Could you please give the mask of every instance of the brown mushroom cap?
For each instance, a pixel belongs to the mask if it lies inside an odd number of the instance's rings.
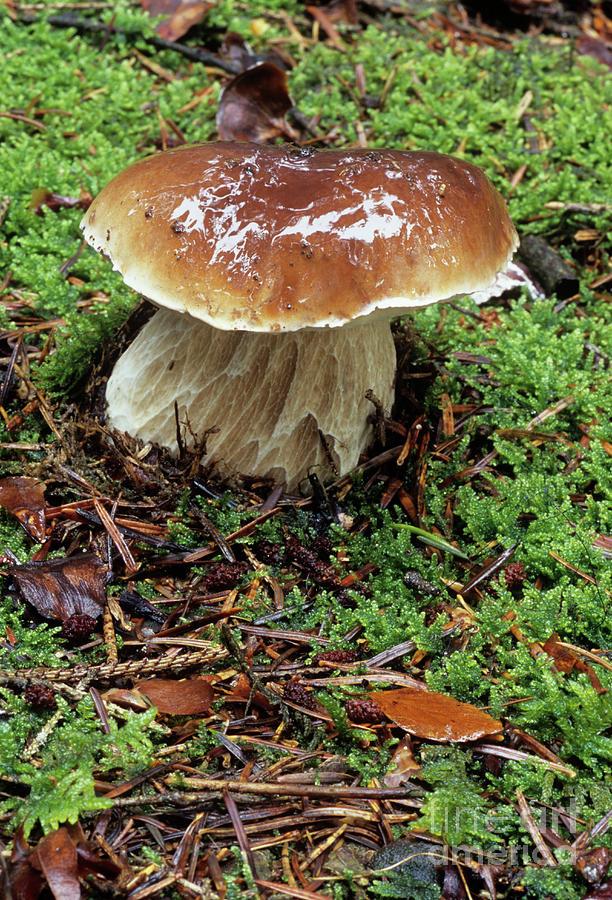
[[[381,309],[388,318],[412,307],[487,288],[508,262],[519,241],[502,198],[480,169],[469,163],[432,152],[347,150],[317,151],[243,143],[221,142],[183,147],[144,159],[119,174],[102,190],[83,218],[82,227],[87,241],[109,257],[128,285],[162,306],[185,312],[220,329],[281,332],[313,327],[338,326]]]

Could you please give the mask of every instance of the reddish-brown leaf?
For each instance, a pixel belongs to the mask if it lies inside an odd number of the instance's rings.
[[[300,136],[286,121],[285,116],[293,106],[288,90],[285,72],[273,63],[264,63],[251,67],[230,81],[221,95],[217,115],[217,127],[221,140],[231,140],[263,142],[282,135],[296,141]]]
[[[246,674],[240,673],[230,692],[226,696],[227,702],[250,702],[255,706],[263,710],[267,715],[271,715],[274,711],[274,707],[261,691],[253,691],[251,682]]]
[[[578,654],[570,648],[562,645],[557,634],[553,633],[543,646],[543,650],[553,659],[555,668],[559,671],[568,674],[574,670],[577,672],[586,674],[589,679],[594,690],[599,694],[608,692],[602,685],[595,671],[590,665],[580,658]]]
[[[88,553],[81,555],[38,562],[31,562],[11,568],[11,573],[18,585],[22,595],[42,616],[63,621],[74,615],[88,615],[95,619],[101,614],[105,601],[105,576],[106,568],[102,562],[95,554]]]
[[[389,719],[415,736],[439,742],[459,742],[472,741],[501,731],[503,724],[471,704],[462,703],[449,696],[405,688],[374,692],[367,695],[379,704]]]
[[[612,70],[612,53],[606,43],[603,40],[584,34],[578,40],[576,46],[579,53],[583,55],[588,55],[595,58],[603,65]]]
[[[9,879],[13,900],[37,900],[42,890],[44,881],[40,871],[32,865],[30,860],[31,850],[23,835],[23,826],[20,826],[15,833],[10,860],[10,865]]]
[[[164,15],[168,17],[156,26],[157,33],[165,40],[176,41],[184,35],[193,26],[199,23],[214,4],[210,2],[201,2],[201,0],[140,0],[142,8],[153,17]]]
[[[0,480],[0,505],[14,515],[33,539],[38,542],[44,541],[45,535],[45,504],[44,495],[45,485],[34,478],[22,476],[10,476]]]
[[[14,900],[37,900],[42,890],[44,884],[44,880],[41,873],[34,868],[27,859],[16,863],[12,864],[10,872],[10,879],[11,895]]]
[[[146,710],[150,707],[150,703],[142,693],[136,690],[129,690],[125,688],[110,688],[101,695],[104,701],[112,703],[135,710],[140,711]]]
[[[319,7],[325,14],[330,22],[352,25],[358,25],[359,23],[356,0],[331,0],[333,1]],[[308,6],[307,10],[312,13],[312,7]]]
[[[13,900],[37,900],[43,889],[45,881],[56,900],[78,900],[81,896],[79,878],[91,873],[99,874],[110,880],[121,874],[121,868],[114,862],[100,855],[96,846],[87,842],[79,822],[73,825],[63,826],[43,837],[32,850],[24,839],[22,827],[16,832],[11,857],[10,882]]]
[[[63,827],[51,832],[41,839],[33,853],[31,858],[34,865],[39,864],[51,891],[56,900],[80,900],[81,894],[78,872],[77,853],[75,844],[67,829]]]
[[[603,556],[608,559],[612,559],[612,537],[608,535],[598,534],[596,538],[592,541],[592,545],[600,550],[602,555]]]
[[[232,63],[241,70],[245,70],[250,66],[254,65],[258,60],[252,53],[243,37],[239,34],[232,31],[227,31],[223,39],[219,51],[219,55],[224,59]]]
[[[420,771],[420,766],[414,756],[411,739],[407,734],[399,742],[394,752],[389,769],[383,779],[383,783],[385,787],[394,788],[406,783],[416,772]]]
[[[194,678],[180,681],[168,679],[153,679],[137,682],[135,686],[140,693],[144,694],[160,713],[180,715],[194,715],[209,712],[214,698],[214,691],[209,681],[202,678]]]
[[[72,197],[58,194],[47,189],[43,187],[35,189],[32,193],[29,208],[33,210],[39,216],[43,206],[48,208],[54,212],[63,208],[79,208],[83,210],[87,209],[91,203],[93,198],[89,192],[83,191],[79,197]]]
[[[108,879],[113,879],[125,872],[129,872],[129,865],[125,859],[120,858],[121,866],[115,862],[99,855],[95,844],[82,840],[76,842],[78,870],[80,876],[82,877],[90,873],[101,875]],[[75,827],[69,825],[69,829]]]

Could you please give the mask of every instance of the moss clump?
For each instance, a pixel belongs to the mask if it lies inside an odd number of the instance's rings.
[[[72,711],[60,696],[56,700],[65,720],[52,734],[42,750],[40,766],[21,759],[27,735],[32,728],[42,724],[37,716],[24,707],[23,701],[3,691],[12,711],[11,722],[0,724],[0,765],[5,775],[13,776],[30,789],[27,798],[4,800],[1,805],[2,811],[12,811],[14,825],[23,824],[26,838],[38,821],[45,831],[57,829],[60,823],[74,822],[84,813],[109,807],[113,803],[95,794],[94,772],[103,773],[120,769],[128,778],[149,766],[153,748],[148,732],[156,713],[154,708],[142,714],[127,713],[125,724],[118,725],[114,718],[109,718],[110,733],[101,732],[91,700],[86,698]]]

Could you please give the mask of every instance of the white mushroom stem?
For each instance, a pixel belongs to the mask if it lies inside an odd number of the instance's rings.
[[[113,427],[177,451],[174,403],[178,403],[180,422],[188,422],[185,444],[194,444],[190,430],[199,438],[212,429],[218,430],[208,435],[203,463],[214,463],[222,476],[249,475],[267,476],[294,490],[311,471],[323,478],[332,474],[324,442],[339,474],[351,470],[372,435],[367,420],[374,408],[364,395],[370,389],[388,410],[392,403],[396,356],[388,321],[369,321],[342,328],[303,330],[279,334],[218,330],[185,314],[160,308],[117,363],[107,385],[108,420]]]

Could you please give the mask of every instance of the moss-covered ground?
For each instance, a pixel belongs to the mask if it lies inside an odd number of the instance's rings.
[[[402,465],[358,474],[339,502],[353,527],[326,523],[319,510],[286,508],[243,542],[282,545],[289,531],[307,548],[325,530],[331,558],[341,575],[371,567],[361,589],[331,590],[304,567],[298,579],[282,559],[267,561],[267,572],[285,591],[283,616],[276,615],[270,590],[253,590],[253,556],[244,571],[241,622],[328,638],[328,650],[360,646],[368,659],[408,640],[415,646],[391,667],[509,723],[508,759],[466,745],[418,741],[414,753],[421,769],[409,787],[418,812],[406,822],[387,825],[384,842],[409,836],[414,827],[508,869],[497,895],[580,900],[589,889],[578,873],[568,845],[612,810],[612,443],[610,244],[612,233],[612,82],[608,68],[578,51],[575,39],[534,33],[497,40],[432,27],[433,4],[393,14],[370,6],[359,27],[339,26],[343,48],[312,30],[312,19],[297,2],[220,0],[188,37],[214,51],[230,28],[247,39],[256,53],[279,50],[294,63],[288,75],[293,104],[326,136],[327,146],[424,147],[456,154],[480,164],[505,197],[519,234],[540,233],[576,271],[580,292],[570,299],[517,297],[480,309],[469,300],[424,309],[396,327],[403,371],[387,444],[398,443],[419,414],[431,438]],[[227,74],[151,44],[152,23],[136,4],[122,2],[83,8],[81,18],[114,26],[103,32],[49,25],[41,8],[29,25],[9,5],[0,11],[0,194],[11,199],[0,229],[1,324],[5,336],[24,334],[19,370],[47,398],[60,430],[73,435],[92,368],[137,300],[100,256],[80,246],[80,208],[36,206],[45,191],[87,202],[117,172],[179,133],[188,141],[215,139],[217,102]],[[173,759],[148,711],[111,718],[111,733],[102,733],[90,698],[58,697],[61,718],[33,755],[26,750],[54,712],[33,711],[9,683],[0,689],[1,832],[7,845],[18,823],[25,822],[31,839],[77,817],[90,829],[99,810],[114,806],[97,783],[124,782],[156,761]],[[12,391],[2,412],[0,462],[4,474],[41,477],[56,505],[86,496],[83,486],[66,488],[67,466],[112,498],[119,493],[104,459],[93,459],[85,436],[73,440],[70,459],[39,411],[24,412],[28,397]],[[347,696],[369,689],[365,667],[362,682],[314,688],[336,727],[325,736],[288,723],[298,748],[338,753],[347,772],[364,786],[382,784],[397,746],[398,729],[353,729],[343,712]],[[3,670],[72,663],[56,623],[41,624],[8,589],[6,580],[0,616],[0,666]],[[226,536],[254,517],[252,497],[226,492],[211,500],[189,482],[185,493],[162,498],[173,517],[170,538],[185,547],[208,542],[193,504]],[[314,888],[329,896],[442,896],[436,883],[414,888],[415,873],[402,868],[372,875],[362,857],[348,855],[344,865],[324,867]],[[183,759],[199,759],[202,773],[217,772],[223,747],[201,723],[176,753]],[[38,548],[3,511],[0,547],[25,563]],[[230,866],[225,857],[228,896],[256,891],[247,864]],[[166,865],[141,841],[129,849],[132,867]],[[287,875],[281,842],[267,851],[272,882]],[[572,665],[558,666],[547,642],[553,634],[570,648]],[[521,803],[523,796],[553,860],[543,860]],[[309,663],[320,646],[314,639],[288,658]],[[71,536],[54,534],[51,555],[65,555]],[[514,578],[494,562],[513,546]],[[170,853],[179,839],[167,822],[161,840]],[[138,590],[159,600],[158,583],[143,578]],[[461,590],[487,564],[492,574],[467,592]],[[165,585],[172,597],[188,582],[168,574]],[[467,867],[473,897],[488,883]],[[604,826],[588,846],[612,847]],[[362,67],[369,104],[363,104],[355,74]],[[269,663],[262,639],[250,662]],[[413,505],[427,540],[411,530]],[[77,657],[100,661],[100,646]],[[187,580],[209,571],[204,567],[179,575]],[[170,820],[179,832],[191,818]],[[258,761],[271,766],[280,749]],[[213,624],[203,637],[219,638]]]

